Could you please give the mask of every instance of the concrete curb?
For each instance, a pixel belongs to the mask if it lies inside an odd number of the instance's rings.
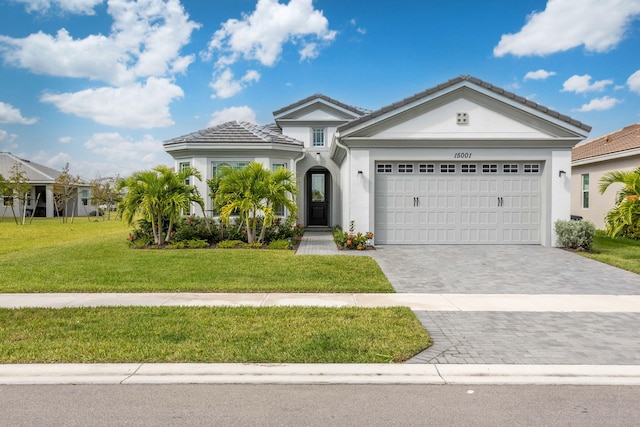
[[[125,363],[121,364],[0,364],[0,385],[89,384],[395,384],[444,384],[545,385],[640,385],[640,366],[631,365],[454,365],[328,364],[154,364]]]

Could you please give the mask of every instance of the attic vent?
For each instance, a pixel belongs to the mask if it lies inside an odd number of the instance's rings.
[[[460,112],[458,113],[457,114],[457,124],[461,125],[468,124],[468,113],[464,112]]]

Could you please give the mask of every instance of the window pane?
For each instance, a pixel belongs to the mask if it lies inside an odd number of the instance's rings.
[[[324,146],[325,144],[325,130],[322,128],[314,128],[312,138],[313,136],[313,146],[315,147]]]
[[[311,174],[311,180],[312,202],[325,202],[325,174]]]

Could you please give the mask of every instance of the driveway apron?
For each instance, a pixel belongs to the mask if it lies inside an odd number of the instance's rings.
[[[415,312],[418,318],[430,334],[435,344],[412,359],[408,363],[497,364],[640,365],[640,313],[621,313],[611,306],[611,312],[600,313],[582,312],[511,312],[485,311]],[[459,245],[407,246],[384,245],[377,247],[374,257],[398,293],[469,294],[508,294],[537,295],[628,295],[640,295],[640,276],[581,256],[561,249],[526,245],[503,245],[493,246]]]

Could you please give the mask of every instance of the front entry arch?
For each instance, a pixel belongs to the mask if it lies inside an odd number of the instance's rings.
[[[306,188],[307,210],[307,224],[311,226],[329,226],[330,198],[330,187],[331,177],[329,172],[325,169],[313,169],[307,172],[306,180],[307,184]]]

